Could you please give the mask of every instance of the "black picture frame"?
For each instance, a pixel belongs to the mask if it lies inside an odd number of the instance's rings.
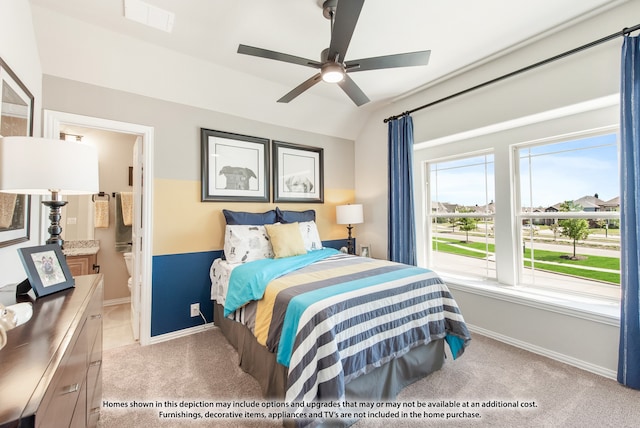
[[[1,57],[0,59],[0,96],[2,104],[0,108],[0,135],[5,137],[12,136],[33,136],[34,96]],[[2,193],[0,197],[0,248],[14,245],[30,240],[31,214],[31,195],[13,195]]]
[[[56,244],[48,244],[40,246],[21,248],[18,249],[19,255],[27,274],[27,278],[37,298],[45,296],[74,287],[75,281],[70,271],[63,253],[60,246]]]
[[[279,141],[273,141],[273,172],[274,202],[284,203],[289,202],[324,203],[324,148],[313,147]]]
[[[269,202],[270,194],[270,147],[268,139],[201,128],[201,201],[207,201],[218,202],[222,201],[237,202]]]

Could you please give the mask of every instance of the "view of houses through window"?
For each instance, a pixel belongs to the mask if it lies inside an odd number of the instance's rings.
[[[430,267],[449,271],[462,270],[487,278],[496,279],[495,261],[493,233],[495,208],[494,173],[493,154],[481,155],[429,164],[431,212],[431,225],[432,247]]]
[[[511,183],[496,186],[494,169],[510,167],[494,163],[494,156],[490,153],[436,162],[427,164],[429,181],[428,190],[431,249],[428,265],[433,269],[454,272],[495,280],[500,279],[496,269],[496,241],[517,249],[513,258],[518,274],[515,285],[542,287],[615,298],[619,297],[620,271],[620,209],[617,134],[609,133],[559,141],[549,141],[544,144],[513,146],[513,171]],[[498,228],[495,219],[495,205],[511,199],[516,201],[512,210],[514,228]],[[495,232],[510,230],[510,239],[495,241]]]

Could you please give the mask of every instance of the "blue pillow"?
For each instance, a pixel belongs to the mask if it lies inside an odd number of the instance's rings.
[[[316,217],[315,210],[297,211],[283,211],[276,207],[277,221],[281,223],[289,223],[300,222],[315,221]]]
[[[257,225],[272,224],[276,223],[276,211],[272,210],[262,213],[256,213],[233,211],[222,209],[227,225]]]

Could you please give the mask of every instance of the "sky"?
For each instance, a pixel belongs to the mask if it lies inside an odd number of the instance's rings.
[[[619,179],[617,135],[610,134],[559,143],[549,144],[521,149],[519,154],[521,206],[546,207],[568,200],[575,200],[587,195],[592,196],[597,194],[600,199],[607,201],[619,195]],[[494,167],[492,155],[484,155],[468,159],[438,163],[436,173],[432,164],[431,184],[432,188],[432,200],[469,206],[482,205],[495,200],[494,181]]]

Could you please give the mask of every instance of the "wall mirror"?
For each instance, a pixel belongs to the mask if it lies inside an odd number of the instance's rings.
[[[0,107],[0,136],[33,136],[33,128],[34,97],[4,61],[0,57],[0,84],[2,97]],[[0,192],[0,248],[29,240],[30,228],[30,209],[31,197],[27,195],[4,194]]]

